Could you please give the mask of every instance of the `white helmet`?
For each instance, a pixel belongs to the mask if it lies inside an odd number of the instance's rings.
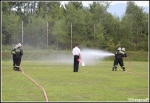
[[[118,50],[121,50],[121,47],[119,47]]]
[[[122,51],[125,51],[125,48],[122,48]]]
[[[18,44],[17,46],[16,44],[15,49],[18,48]]]
[[[18,47],[21,47],[22,46],[21,43],[18,43]]]

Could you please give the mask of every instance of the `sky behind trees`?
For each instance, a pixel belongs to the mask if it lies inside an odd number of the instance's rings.
[[[149,8],[149,1],[133,1],[139,6],[148,6]],[[113,5],[119,3],[127,3],[127,1],[108,1],[113,3],[110,4]],[[93,2],[94,1],[82,1],[83,5],[86,6],[87,6]],[[70,1],[61,1],[63,5],[64,4],[65,4],[69,2]]]

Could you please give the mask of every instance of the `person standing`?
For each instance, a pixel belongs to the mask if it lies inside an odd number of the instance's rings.
[[[78,46],[78,44],[76,44],[72,51],[72,53],[74,57],[74,62],[73,69],[74,67],[73,71],[75,72],[78,72],[79,66],[79,59],[81,59],[81,52]]]
[[[16,54],[16,66],[17,64],[16,69],[18,71],[20,71],[21,58],[23,54],[23,49],[20,47],[22,46],[21,43],[18,43],[18,48],[15,50]]]
[[[125,55],[125,54],[121,49],[120,51],[120,47],[119,49],[116,53],[115,55],[114,68],[116,72],[117,70],[118,62],[120,66],[123,70],[124,71],[125,71],[124,62],[123,64],[123,59],[122,59]],[[112,69],[112,71],[113,71],[113,70]]]
[[[117,71],[117,69],[115,65],[116,63],[118,52],[121,51],[121,47],[118,47],[118,48],[115,53],[115,57],[112,69],[113,72],[114,70]]]
[[[15,49],[12,49],[11,53],[13,57],[13,70],[15,70],[16,66],[16,55],[15,51],[18,47],[18,45],[17,45],[13,48]]]
[[[123,56],[123,57],[127,57],[127,54],[125,52],[125,48],[122,48]],[[123,71],[125,71],[125,68],[124,63],[122,58],[122,61],[121,61],[123,65],[122,66]]]

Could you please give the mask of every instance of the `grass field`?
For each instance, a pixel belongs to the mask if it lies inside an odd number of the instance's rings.
[[[101,102],[102,101],[106,102],[115,101],[126,101],[124,102],[131,101],[149,101],[149,87],[148,83],[149,79],[147,76],[149,75],[148,62],[132,62],[131,60],[132,67],[130,70],[131,73],[123,72],[119,65],[117,71],[111,71],[112,67],[113,61],[106,61],[98,62],[93,65],[87,65],[83,66],[79,65],[79,72],[73,72],[73,65],[71,64],[56,63],[48,61],[22,61],[21,65],[24,73],[33,79],[41,86],[45,89],[49,102],[58,101],[75,101],[75,102],[79,101],[83,102],[84,101],[90,101],[92,102],[97,101]],[[2,80],[1,84],[2,89],[1,94],[1,100],[4,102],[9,101],[7,102],[19,101],[24,102],[22,101],[29,102],[27,101],[35,102],[37,101],[44,102],[45,100],[44,94],[41,88],[28,78],[19,71],[13,71],[12,65],[12,61],[2,61],[2,74],[1,76]],[[127,70],[130,66],[128,61],[124,61]]]

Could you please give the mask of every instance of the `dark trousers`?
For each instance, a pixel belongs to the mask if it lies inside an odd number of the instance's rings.
[[[112,71],[114,71],[114,68],[116,72],[117,70],[118,62],[119,64],[123,70],[124,71],[125,71],[125,67],[123,61],[123,59],[121,58],[115,58],[114,61],[113,68],[112,66]]]
[[[74,72],[78,72],[79,66],[79,60],[78,62],[79,56],[78,55],[74,55]]]
[[[16,57],[16,67],[18,71],[20,68],[21,61],[21,57]]]
[[[13,65],[15,68],[16,62],[16,57],[13,57]]]
[[[123,59],[121,58],[116,58],[114,62],[114,65],[118,65],[118,62],[121,67],[123,67],[124,66]]]

